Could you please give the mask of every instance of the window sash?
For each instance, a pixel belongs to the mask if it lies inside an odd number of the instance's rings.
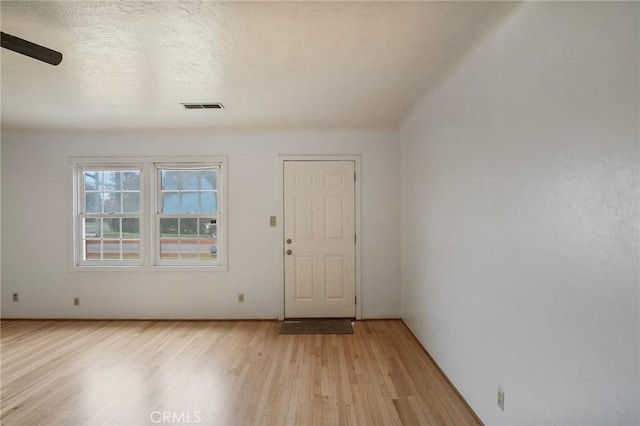
[[[142,217],[140,214],[130,215],[90,214],[78,214],[77,233],[78,265],[90,265],[94,266],[105,265],[141,265],[143,261],[143,246],[144,242],[142,228]],[[134,219],[138,221],[138,227],[137,238],[126,238],[123,223],[123,219]],[[104,220],[120,219],[118,226],[118,236],[107,236],[104,232]],[[101,231],[98,235],[92,236],[86,235],[86,219],[98,219],[100,224],[95,226]],[[99,259],[91,258],[88,250],[89,244],[94,244],[99,245]],[[137,251],[134,251],[135,257],[127,258],[127,251],[124,246],[137,244]],[[108,253],[105,253],[105,244],[112,245],[111,255],[116,254],[118,258],[109,258]],[[114,254],[113,245],[117,245],[117,250]]]
[[[154,204],[155,217],[154,224],[154,262],[156,266],[210,266],[221,267],[224,253],[222,253],[223,231],[221,221],[222,217],[221,210],[224,195],[220,190],[222,182],[222,164],[206,163],[155,163],[155,192],[156,196]],[[189,244],[197,246],[195,257],[193,249],[183,251],[182,238],[162,238],[161,221],[165,219],[178,219],[215,220],[217,225],[217,236],[215,244],[209,243],[201,244],[202,240],[211,240],[204,235],[198,234],[194,241],[192,237]],[[199,194],[199,203],[202,194],[213,193],[216,197],[216,211],[208,212],[187,212],[167,213],[163,212],[163,195],[168,193],[181,194]],[[215,186],[211,189],[184,189],[180,187],[169,189],[163,189],[163,171],[201,171],[203,170],[216,170]],[[163,241],[171,241],[174,245],[176,258],[163,256]],[[203,252],[202,246],[209,248],[215,245],[217,251],[216,254]]]
[[[78,167],[77,175],[79,190],[79,197],[78,212],[82,214],[137,214],[142,212],[144,174],[142,164],[128,164],[112,165],[108,164],[94,165],[83,165]],[[120,180],[114,189],[107,190],[104,186],[104,181],[99,182],[96,189],[87,189],[85,174],[89,172],[138,172],[138,189],[125,189],[122,173],[119,178]],[[87,194],[117,194],[117,204],[119,207],[119,211],[104,211],[106,202],[104,200],[100,201],[100,208],[101,212],[87,212]],[[138,194],[137,211],[125,211],[126,201],[125,194]]]
[[[221,258],[218,251],[221,241],[219,227],[215,239],[204,233],[200,233],[200,226],[197,227],[198,231],[195,235],[191,234],[182,234],[182,230],[180,224],[180,220],[184,219],[208,222],[215,219],[216,225],[220,226],[220,215],[216,214],[157,214],[155,222],[156,236],[155,241],[155,263],[159,266],[221,266]],[[163,236],[161,223],[165,219],[178,219],[177,235]],[[163,250],[163,244],[174,246],[174,252]],[[185,245],[196,246],[195,250],[183,250]],[[212,246],[216,246],[216,252],[211,251]],[[164,257],[165,252],[168,256]]]
[[[75,241],[77,266],[139,266],[143,265],[144,247],[143,220],[142,216],[144,191],[144,172],[142,163],[98,163],[76,164],[75,183],[77,193],[76,202],[76,234]],[[138,172],[138,189],[126,189],[122,174],[112,190],[106,190],[102,176],[94,189],[87,188],[85,175],[90,172]],[[124,238],[122,229],[119,232],[119,236],[109,237],[103,234],[104,219],[120,219],[120,226],[122,227],[122,219],[138,219],[138,238]],[[104,194],[111,193],[118,194],[119,212],[87,212],[87,194]],[[86,236],[86,219],[99,219],[100,236],[91,237]],[[138,201],[137,211],[125,212],[125,194],[138,194]],[[136,258],[127,259],[125,246],[129,244],[137,244]],[[99,259],[91,258],[88,250],[89,244],[95,244],[99,246]],[[111,246],[110,253],[105,253],[105,245]],[[102,201],[99,208],[104,211],[104,205]],[[110,256],[117,255],[117,258],[107,258]],[[115,246],[118,251],[114,251]]]
[[[220,198],[221,168],[221,164],[203,163],[155,163],[156,173],[156,195],[155,210],[156,214],[177,214],[181,215],[192,214],[198,214],[209,215],[220,214],[220,206],[221,202]],[[181,188],[171,189],[163,189],[163,184],[162,175],[163,171],[202,171],[211,170],[216,171],[216,183],[214,189],[185,189]],[[215,194],[216,198],[216,211],[212,211],[208,212],[204,211],[193,212],[165,213],[163,210],[163,194]],[[199,204],[201,203],[201,196],[198,196]]]

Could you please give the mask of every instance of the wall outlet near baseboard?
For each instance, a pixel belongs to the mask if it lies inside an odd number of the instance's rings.
[[[79,306],[80,302],[78,297],[75,297],[73,302],[74,306]]]
[[[13,294],[12,298],[13,302],[19,302],[19,294],[17,293],[13,293]]]
[[[497,405],[503,412],[504,410],[504,404],[505,394],[503,389],[499,386],[497,388]]]
[[[245,298],[244,294],[243,293],[239,293],[241,294],[238,294],[238,302],[244,302]]]

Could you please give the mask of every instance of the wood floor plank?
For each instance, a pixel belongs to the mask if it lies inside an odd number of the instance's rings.
[[[1,359],[0,420],[3,425],[47,424],[80,425],[114,425],[151,424],[160,419],[163,424],[248,425],[478,425],[477,420],[400,320],[357,321],[353,335],[278,335],[280,323],[273,321],[36,321],[9,320],[1,323]]]

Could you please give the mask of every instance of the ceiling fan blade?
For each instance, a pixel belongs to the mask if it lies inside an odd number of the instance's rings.
[[[56,51],[20,38],[0,31],[1,39],[1,46],[8,49],[55,66],[61,63],[63,57],[62,53]]]

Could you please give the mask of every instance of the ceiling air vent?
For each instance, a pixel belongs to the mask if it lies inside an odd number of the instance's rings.
[[[220,103],[181,103],[181,105],[183,105],[185,109],[222,109],[225,107]]]

